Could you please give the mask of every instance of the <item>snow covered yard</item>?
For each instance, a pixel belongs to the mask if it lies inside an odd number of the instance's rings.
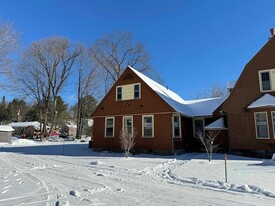
[[[11,145],[5,144],[0,144],[0,205],[122,205],[275,205],[275,165],[273,161],[228,155],[228,183],[225,183],[224,174],[224,164],[223,155],[215,153],[213,161],[208,162],[206,155],[201,153],[194,153],[175,156],[158,156],[141,154],[127,159],[121,154],[104,152],[98,153],[89,149],[87,143],[75,142],[48,142],[44,143],[24,140],[15,142]]]

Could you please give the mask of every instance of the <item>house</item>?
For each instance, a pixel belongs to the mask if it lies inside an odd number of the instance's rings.
[[[246,65],[230,94],[227,100],[222,107],[223,114],[227,117],[229,141],[229,147],[231,151],[246,152],[262,152],[262,154],[267,154],[275,151],[275,36],[274,38],[275,30],[271,28],[271,37],[267,42]]]
[[[131,131],[135,128],[137,132],[136,141],[134,150],[154,152],[165,154],[171,154],[184,149],[191,149],[197,146],[198,142],[195,136],[195,131],[199,130],[204,132],[204,127],[221,117],[219,112],[222,105],[227,97],[185,101],[178,95],[169,89],[156,82],[134,69],[128,66],[106,95],[99,104],[92,114],[94,122],[93,133],[93,148],[97,150],[110,149],[120,149],[120,144],[119,135],[123,128]]]
[[[36,121],[32,121],[34,122],[14,122],[7,125],[11,126],[15,131],[15,132],[17,135],[26,134],[26,137],[33,138],[34,134],[40,129],[40,123]]]
[[[11,141],[12,132],[15,130],[10,126],[6,125],[0,125],[0,142],[6,142],[10,143]]]
[[[62,134],[65,133],[70,136],[74,136],[75,137],[76,135],[77,125],[72,123],[69,123],[61,125],[61,132]]]

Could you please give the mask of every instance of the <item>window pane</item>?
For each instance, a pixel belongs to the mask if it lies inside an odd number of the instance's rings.
[[[267,118],[266,113],[258,113],[254,116],[256,116],[256,123],[257,137],[260,138],[268,138],[268,133],[267,122]]]
[[[269,73],[270,72],[265,72],[261,73],[262,86],[262,90],[264,91],[267,90],[271,90],[270,78]]]
[[[144,136],[151,136],[149,137],[153,136],[153,123],[152,125],[153,121],[153,118],[148,116],[149,117],[144,117]]]
[[[139,85],[134,85],[134,98],[140,98],[140,85],[138,84]]]
[[[127,117],[125,118],[124,119],[124,131],[129,131],[127,132],[132,133],[132,117]]]
[[[122,87],[117,87],[117,100],[121,100],[122,98]]]
[[[107,119],[106,120],[106,136],[113,136],[114,128],[114,119],[113,118],[109,118]]]
[[[273,134],[275,138],[275,133],[274,135],[275,131],[275,112],[272,112],[272,116],[273,130]]]
[[[203,135],[204,130],[203,123],[203,119],[196,119],[198,120],[194,120],[195,134],[198,132],[201,132]]]
[[[173,120],[174,122],[174,136],[176,137],[180,136],[180,132],[179,121],[179,116],[174,116]]]

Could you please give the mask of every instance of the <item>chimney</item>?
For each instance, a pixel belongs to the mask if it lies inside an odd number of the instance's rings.
[[[271,36],[272,38],[275,34],[275,28],[271,28],[270,30]]]

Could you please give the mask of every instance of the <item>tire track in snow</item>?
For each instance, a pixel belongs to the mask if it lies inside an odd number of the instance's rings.
[[[16,182],[20,185],[21,184],[25,181],[25,182],[32,183],[32,185],[37,187],[38,191],[33,190],[31,195],[28,194],[24,195],[20,195],[16,197],[8,198],[1,198],[0,202],[7,202],[4,204],[8,205],[8,201],[12,206],[14,204],[9,202],[12,200],[16,200],[20,199],[20,201],[23,201],[22,199],[26,199],[24,201],[30,201],[38,196],[37,198],[42,199],[46,199],[46,201],[50,201],[50,196],[52,196],[52,193],[43,180],[35,175],[36,174],[32,174],[24,167],[24,163],[20,160],[19,161],[14,157],[18,155],[16,155],[11,153],[3,153],[1,154],[0,155],[0,160],[4,163],[3,165],[9,166],[10,173],[10,177],[5,177],[7,178],[6,180],[12,181],[11,179],[12,177],[15,181],[11,182],[14,184]],[[38,190],[45,190],[46,192],[39,193]],[[14,162],[18,162],[20,164],[18,164]],[[7,192],[1,194],[4,194],[9,191],[5,191]],[[12,186],[9,188],[12,189]],[[16,164],[11,164],[14,163]],[[17,177],[20,176],[19,178]]]

